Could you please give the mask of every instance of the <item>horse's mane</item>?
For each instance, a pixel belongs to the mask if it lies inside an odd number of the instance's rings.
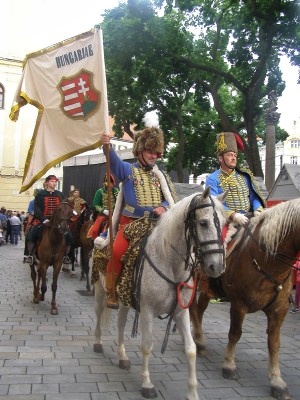
[[[262,222],[259,235],[259,242],[265,246],[267,254],[275,253],[278,247],[286,238],[290,233],[300,228],[300,199],[295,199],[289,201],[283,202],[263,211],[259,217],[252,220],[256,223]]]
[[[176,203],[165,213],[161,216],[151,236],[159,235],[159,239],[156,243],[156,247],[158,251],[165,255],[166,253],[166,249],[169,247],[170,243],[174,243],[175,239],[177,239],[179,229],[182,233],[182,240],[184,240],[184,221],[187,214],[189,204],[190,204],[191,199],[197,194],[193,194],[182,199]]]

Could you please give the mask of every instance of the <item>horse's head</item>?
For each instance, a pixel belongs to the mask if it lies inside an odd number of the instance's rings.
[[[73,213],[73,209],[71,203],[67,200],[65,200],[60,203],[52,217],[50,223],[50,225],[55,226],[58,228],[65,234],[68,232],[69,228],[69,224],[74,214]]]
[[[200,194],[198,194],[193,197],[190,203],[185,223],[188,246],[194,246],[195,250],[196,261],[200,266],[204,274],[211,277],[217,277],[224,271],[225,265],[225,253],[222,236],[222,229],[226,222],[224,214],[224,208],[221,202],[226,195],[226,192],[221,199],[210,196],[210,187],[208,187]]]

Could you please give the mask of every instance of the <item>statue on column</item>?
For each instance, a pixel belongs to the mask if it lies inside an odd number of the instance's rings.
[[[277,106],[277,94],[275,90],[272,90],[268,95],[268,102],[266,107],[264,111],[264,115],[266,123],[266,124],[270,124],[274,125],[278,123],[280,115],[281,114],[277,112],[278,107]]]

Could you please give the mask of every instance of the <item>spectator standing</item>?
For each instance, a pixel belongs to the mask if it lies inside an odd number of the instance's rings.
[[[5,242],[6,235],[7,231],[7,221],[8,219],[6,215],[6,210],[3,206],[0,210],[0,223],[2,231],[2,239],[1,241],[3,245]]]
[[[6,243],[8,243],[9,239],[11,242],[11,225],[10,220],[12,213],[11,209],[10,211],[9,209],[6,213],[7,221],[7,228],[5,238]]]
[[[11,217],[10,220],[11,230],[10,243],[14,245],[18,245],[18,241],[20,233],[21,227],[21,221],[16,212],[13,212]]]
[[[21,222],[21,227],[19,235],[20,240],[22,240],[22,227],[26,216],[25,215],[25,211],[23,211],[17,214],[17,215],[19,218]]]
[[[300,311],[300,263],[299,259],[295,262],[294,267],[296,268],[295,279],[296,288],[295,291],[294,308],[289,312],[293,313],[296,313]],[[300,254],[298,254],[298,258],[299,256]]]

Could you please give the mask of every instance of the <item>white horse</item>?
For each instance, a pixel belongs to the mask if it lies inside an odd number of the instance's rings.
[[[164,314],[170,314],[184,342],[185,353],[188,361],[188,383],[187,400],[198,400],[196,368],[196,346],[191,335],[189,311],[188,307],[196,287],[196,282],[193,277],[195,268],[200,267],[203,274],[212,277],[217,277],[224,271],[225,263],[225,257],[221,231],[225,223],[222,202],[226,195],[222,195],[217,198],[211,198],[209,186],[203,193],[193,194],[181,200],[169,209],[160,219],[150,235],[144,248],[141,261],[143,269],[139,302],[139,314],[142,336],[141,350],[143,355],[142,376],[142,395],[146,398],[155,398],[157,394],[151,380],[148,366],[152,348],[153,319]],[[95,332],[96,342],[94,346],[94,352],[103,352],[100,323],[103,311],[108,310],[105,306],[105,291],[102,278],[95,283],[95,309],[97,320]],[[124,342],[124,332],[129,308],[121,304],[118,316],[118,346],[119,368],[130,369],[130,362],[126,354]]]

